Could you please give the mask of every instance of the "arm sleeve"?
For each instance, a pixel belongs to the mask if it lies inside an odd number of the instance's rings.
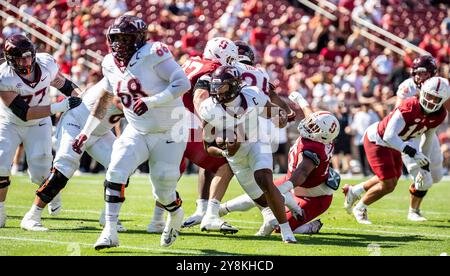
[[[180,66],[172,59],[168,59],[160,63],[155,66],[155,71],[161,79],[168,81],[169,83],[165,90],[153,96],[156,105],[161,105],[166,103],[180,96],[191,88],[191,85],[189,80]]]
[[[386,129],[384,133],[383,140],[391,147],[401,152],[402,152],[405,146],[405,144],[399,136],[400,132],[402,131],[406,124],[406,123],[400,111],[397,109],[389,121],[386,127]]]

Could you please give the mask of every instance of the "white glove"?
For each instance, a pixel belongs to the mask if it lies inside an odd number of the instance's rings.
[[[303,209],[299,206],[293,197],[293,195],[289,192],[287,192],[283,194],[283,196],[285,200],[285,204],[291,212],[295,219],[299,221],[300,221],[304,220],[304,216],[305,216]]]
[[[78,97],[71,96],[66,98],[62,101],[57,103],[54,103],[50,105],[50,112],[53,114],[55,114],[60,112],[64,112],[68,110],[76,107],[80,105],[82,101],[82,99]]]
[[[431,173],[425,170],[421,169],[420,169],[414,180],[414,185],[416,189],[420,191],[425,191],[432,187],[433,182],[432,178]]]
[[[294,102],[298,104],[302,109],[309,106],[309,104],[303,96],[299,93],[295,91],[289,94],[289,99]]]
[[[418,152],[417,152],[414,157],[414,159],[419,166],[419,167],[423,167],[429,164],[430,161],[429,161],[428,157],[423,154],[424,153]]]

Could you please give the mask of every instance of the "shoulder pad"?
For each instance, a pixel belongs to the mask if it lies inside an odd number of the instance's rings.
[[[53,81],[54,77],[55,78],[59,71],[59,67],[54,58],[50,54],[46,53],[37,53],[36,56],[37,62],[38,60],[39,65],[46,69],[46,70],[50,72],[50,75]]]
[[[146,45],[150,45],[149,53],[150,53],[152,61],[152,64],[156,65],[157,64],[169,58],[173,58],[172,54],[169,49],[169,47],[165,44],[161,42],[155,42],[153,43],[149,43]],[[146,49],[143,50],[146,51]]]
[[[319,155],[314,152],[313,152],[309,150],[306,150],[302,152],[304,156],[308,158],[313,161],[314,164],[317,168],[320,164],[320,159]]]

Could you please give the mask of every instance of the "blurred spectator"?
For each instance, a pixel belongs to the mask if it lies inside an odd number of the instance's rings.
[[[394,62],[393,59],[393,55],[391,50],[387,48],[386,47],[382,54],[378,56],[373,60],[372,65],[372,66],[378,74],[385,75],[387,75],[392,71]]]
[[[449,35],[450,33],[450,7],[447,7],[447,17],[445,17],[442,21],[440,25],[441,34],[444,35]]]
[[[404,60],[400,58],[398,58],[396,63],[392,71],[388,76],[385,81],[385,83],[390,84],[391,84],[392,89],[396,92],[400,84],[409,77],[409,74]]]
[[[264,49],[266,45],[266,41],[269,35],[269,33],[267,29],[263,28],[264,24],[264,20],[262,19],[258,19],[257,24],[257,25],[252,31],[250,35],[249,44],[258,50],[260,50]]]
[[[113,0],[100,0],[98,4],[102,5],[105,9],[103,14],[101,15],[105,16],[109,16],[113,18],[119,17],[121,15],[127,12],[128,10],[127,5],[125,1]]]
[[[288,52],[289,50],[285,42],[279,35],[275,35],[271,40],[271,42],[266,48],[264,52],[264,64],[270,64],[272,63],[280,65],[285,65],[286,63]]]
[[[353,119],[351,124],[346,131],[349,134],[353,135],[353,143],[358,149],[359,159],[361,166],[361,170],[364,176],[370,175],[370,168],[368,164],[366,154],[364,148],[362,139],[367,128],[372,124],[380,120],[377,114],[371,109],[371,105],[375,102],[375,98],[362,97],[359,99],[360,105],[359,110],[353,115]]]
[[[4,25],[4,27],[2,31],[2,35],[4,39],[5,39],[12,35],[22,33],[20,28],[15,25],[16,21],[16,19],[12,17],[8,17],[5,22]]]
[[[347,174],[351,175],[350,164],[351,158],[351,137],[346,131],[347,126],[351,125],[351,120],[348,108],[346,107],[344,103],[340,103],[336,109],[334,110],[334,114],[338,120],[340,125],[340,131],[335,141],[334,156],[333,154],[332,160],[333,168],[343,174]]]

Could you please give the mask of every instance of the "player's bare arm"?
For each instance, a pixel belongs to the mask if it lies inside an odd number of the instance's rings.
[[[81,99],[74,97],[67,98],[61,102],[43,106],[29,106],[20,95],[15,92],[9,91],[0,93],[0,97],[4,104],[10,108],[14,114],[22,120],[25,121],[43,118],[50,116],[57,113],[66,111],[73,108],[77,106],[81,103]]]
[[[295,120],[294,119],[296,115],[295,112],[291,109],[285,101],[283,101],[275,91],[275,88],[273,84],[271,83],[269,83],[269,97],[271,102],[277,105],[281,108],[284,109],[288,116],[289,121]]]
[[[209,90],[197,88],[193,93],[194,93],[193,101],[196,114],[199,114],[200,108],[201,103],[209,97],[209,92],[207,91]]]
[[[290,181],[293,183],[294,187],[303,185],[311,172],[317,167],[317,162],[318,158],[319,157],[315,156],[308,157],[308,154],[313,155],[315,154],[311,152],[308,152],[303,154],[303,159],[297,168],[292,174]]]
[[[70,80],[63,76],[61,72],[58,72],[55,78],[50,84],[52,86],[56,88],[61,91],[61,92],[67,96],[73,96],[77,97],[81,95],[82,94],[82,90],[74,83]]]

